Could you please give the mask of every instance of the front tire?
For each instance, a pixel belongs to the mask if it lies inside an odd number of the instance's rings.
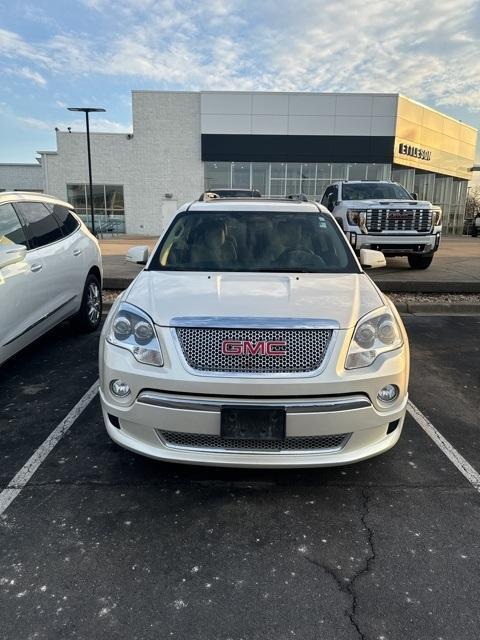
[[[425,270],[430,266],[433,259],[433,255],[429,256],[415,255],[408,255],[408,261],[411,268],[417,270]]]
[[[72,320],[72,324],[77,331],[84,333],[92,332],[96,330],[100,324],[102,311],[102,294],[99,280],[95,274],[91,273],[87,277],[84,288],[81,306],[79,311]]]

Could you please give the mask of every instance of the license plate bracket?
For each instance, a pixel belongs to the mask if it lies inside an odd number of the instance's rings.
[[[227,439],[284,441],[286,436],[286,410],[282,408],[257,407],[241,406],[229,406],[221,408],[221,437]]]

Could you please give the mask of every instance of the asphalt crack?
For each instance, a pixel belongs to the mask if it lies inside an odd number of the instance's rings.
[[[367,521],[369,514],[369,508],[370,497],[366,489],[362,489],[362,513],[360,519],[363,527],[367,534],[367,539],[368,551],[363,562],[351,578],[347,579],[343,578],[329,564],[324,564],[313,558],[306,555],[304,556],[307,561],[321,569],[334,580],[340,592],[349,596],[351,600],[350,610],[346,610],[345,614],[361,640],[368,640],[366,634],[361,628],[357,613],[358,605],[358,598],[356,584],[362,577],[370,572],[372,564],[376,557],[374,542],[374,533]]]

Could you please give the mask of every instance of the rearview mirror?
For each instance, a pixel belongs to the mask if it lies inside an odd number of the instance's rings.
[[[5,245],[0,245],[0,268],[19,262],[23,261],[25,258],[27,250],[25,246],[21,245],[13,244],[9,244]]]
[[[126,261],[138,264],[144,265],[147,263],[149,256],[149,246],[136,246],[130,248],[127,252],[126,257]]]
[[[381,268],[386,266],[386,261],[385,257],[382,252],[374,250],[366,249],[361,248],[360,253],[360,261],[361,265],[365,268]]]
[[[418,200],[418,194],[415,192],[413,192],[410,194],[413,200]]]

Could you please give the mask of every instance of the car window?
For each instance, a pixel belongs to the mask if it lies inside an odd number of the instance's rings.
[[[330,195],[333,191],[333,187],[328,187],[330,188],[327,188],[322,198],[321,203],[322,205],[326,207],[328,203],[328,199]]]
[[[27,241],[24,230],[16,213],[14,207],[9,203],[0,205],[0,245],[17,244],[27,246]]]
[[[178,214],[162,240],[149,265],[149,270],[195,271],[286,272],[337,273],[358,273],[358,266],[342,234],[330,217],[320,212],[232,211],[209,211]]]
[[[358,183],[343,184],[342,189],[342,200],[359,200],[382,199],[391,199],[410,200],[413,198],[400,184],[375,182],[370,183],[366,182]]]
[[[47,208],[52,212],[61,228],[63,236],[67,236],[74,232],[79,226],[79,222],[75,217],[70,210],[65,207],[58,205],[46,204]]]
[[[20,203],[15,203],[15,207],[26,224],[27,234],[32,248],[39,248],[54,242],[62,238],[62,233],[56,219],[46,206],[38,202],[22,202]]]

